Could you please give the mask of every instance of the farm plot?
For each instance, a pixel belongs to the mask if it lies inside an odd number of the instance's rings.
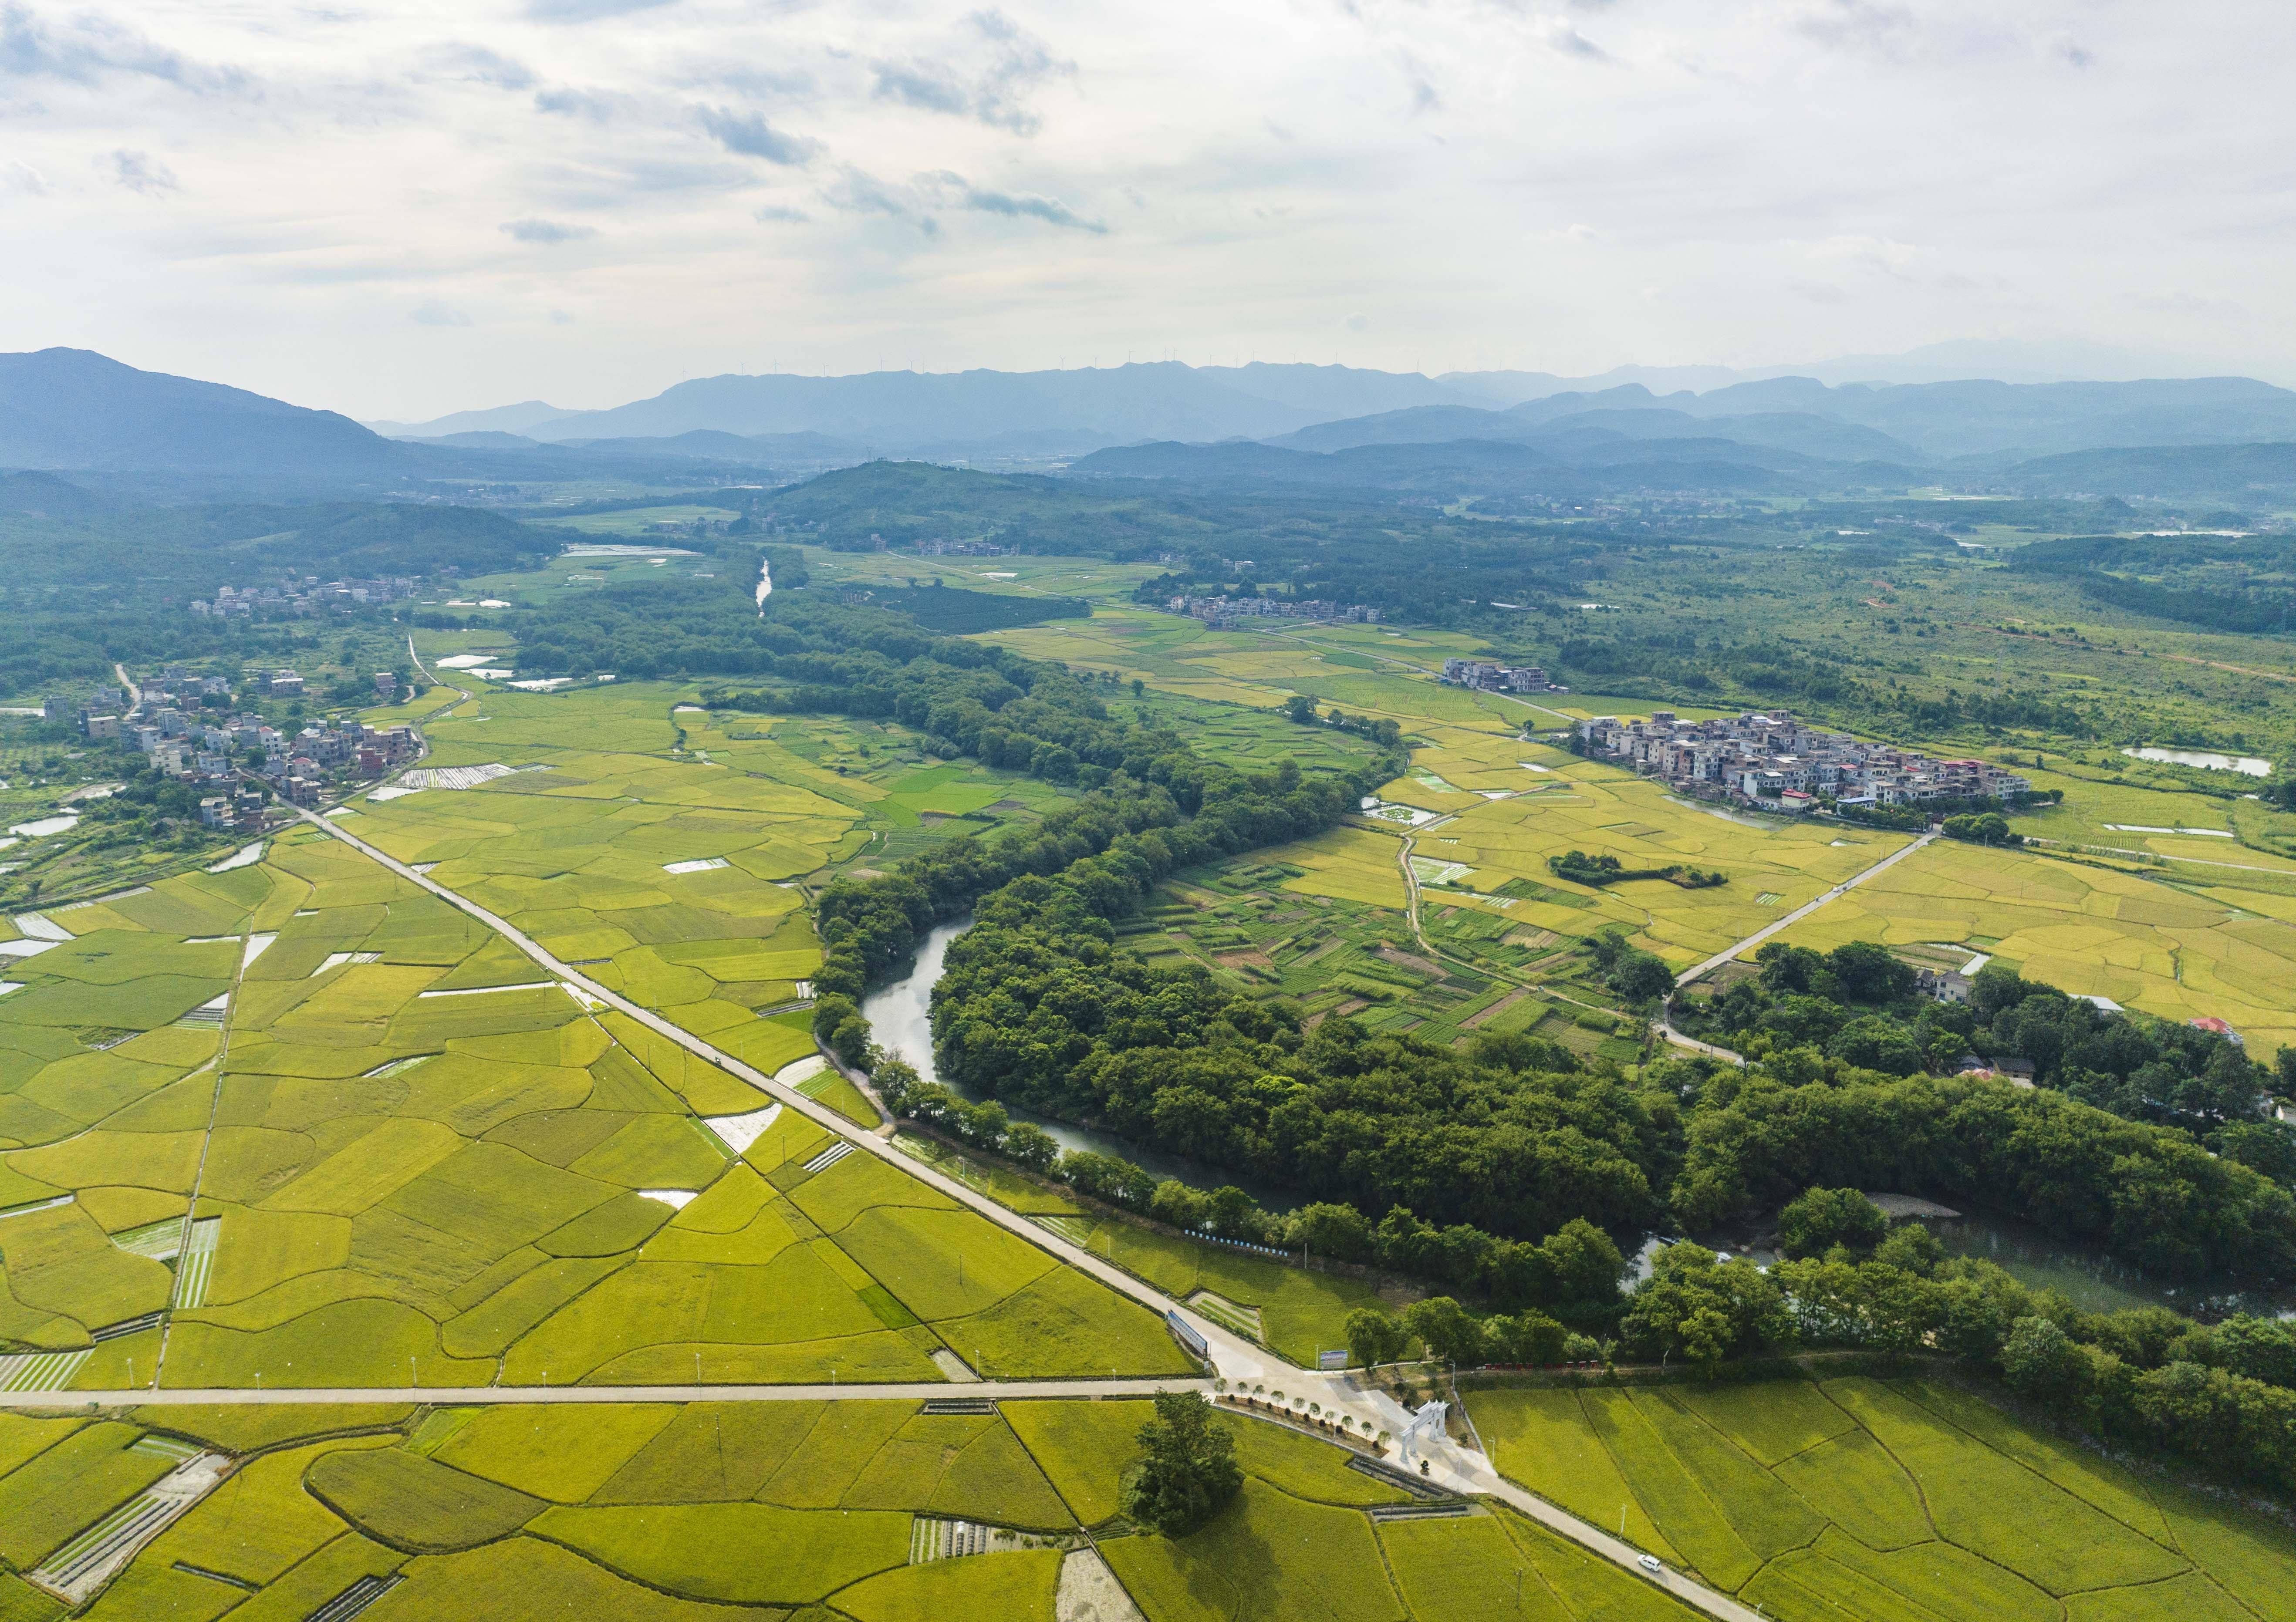
[[[1374,1516],[1409,1501],[1403,1491],[1347,1468],[1346,1450],[1269,1424],[1226,1415],[1246,1483],[1239,1498],[1201,1530],[1181,1540],[1103,1531],[1097,1545],[1152,1622],[1324,1622],[1335,1618],[1376,1622],[1653,1621],[1692,1615],[1662,1593],[1507,1511],[1477,1508],[1456,1518],[1384,1522]],[[1081,1522],[1101,1527],[1115,1514],[1117,1476],[1138,1450],[1136,1433],[1152,1411],[1145,1402],[1004,1404],[1009,1421]]]
[[[1522,928],[1578,938],[1612,928],[1678,967],[1720,950],[1903,846],[1906,835],[1768,819],[1723,816],[1710,807],[1674,800],[1659,782],[1531,745],[1475,741],[1420,752],[1414,758],[1439,771],[1456,791],[1434,791],[1406,777],[1382,791],[1388,798],[1446,812],[1451,819],[1414,835],[1415,854],[1469,871],[1423,889],[1427,898],[1496,913]],[[1570,850],[1616,857],[1628,872],[1682,866],[1724,872],[1726,884],[1689,889],[1661,878],[1630,880],[1595,889],[1555,878],[1546,862]]]
[[[1641,1545],[1787,1622],[1929,1616],[1954,1622],[2082,1616],[2133,1618],[2250,1614],[2264,1593],[2286,1593],[2296,1578],[2296,1539],[2273,1522],[2191,1495],[2168,1483],[2151,1482],[2031,1431],[1972,1396],[1927,1383],[1849,1379],[1740,1387],[1470,1392],[1466,1402],[1501,1470],[1560,1505]]]
[[[1193,960],[1239,987],[1284,1004],[1306,1021],[1337,1012],[1373,1029],[1410,1032],[1425,1039],[1455,1044],[1479,1030],[1528,1030],[1550,1013],[1553,1004],[1524,997],[1513,977],[1529,969],[1548,972],[1570,962],[1562,936],[1517,924],[1496,906],[1430,889],[1423,891],[1423,925],[1440,955],[1430,957],[1410,930],[1398,868],[1400,840],[1383,831],[1345,827],[1316,838],[1177,874],[1156,893],[1143,913],[1119,927],[1123,944],[1161,965]]]
[[[1321,1350],[1344,1347],[1347,1314],[1362,1307],[1382,1304],[1374,1290],[1359,1280],[1289,1266],[1114,1220],[1054,1216],[1046,1225],[1066,1239],[1132,1273],[1177,1300],[1204,1290],[1234,1305],[1257,1310],[1266,1346],[1297,1364],[1312,1367]]]
[[[233,986],[228,1026],[164,1027],[108,1051],[79,1053],[70,1027],[24,1026],[55,1055],[22,1084],[56,1117],[45,1137],[0,1158],[19,1208],[0,1219],[6,1342],[60,1360],[10,1364],[9,1380],[109,1387],[153,1369],[165,1313],[168,1385],[343,1384],[821,1378],[935,1380],[945,1334],[1015,1372],[1178,1371],[1178,1354],[1151,1315],[1073,1275],[868,1154],[816,1178],[803,1168],[833,1140],[793,1113],[745,1139],[747,1163],[703,1118],[757,1113],[756,1092],[619,1016],[597,1017],[459,913],[334,841],[315,834],[282,838],[249,884],[266,946],[252,956],[238,938],[187,945],[114,915],[34,956],[45,989],[186,980],[161,1012]]]
[[[2204,1015],[2226,1019],[2259,1053],[2296,1043],[2296,1022],[2285,989],[2296,980],[2296,909],[2273,878],[2218,870],[2144,873],[1940,840],[1792,928],[1783,938],[1823,949],[1857,938],[1894,945],[1954,941],[1993,955],[2030,978],[2180,1022]]]
[[[362,837],[496,913],[587,974],[768,1072],[813,1050],[801,1021],[773,1017],[806,1003],[820,954],[800,885],[825,879],[839,863],[904,856],[958,831],[984,831],[1056,802],[1059,790],[982,767],[931,763],[906,728],[706,711],[686,689],[636,684],[552,695],[491,692],[481,716],[457,715],[432,725],[429,782],[460,772],[470,785],[359,801]]]
[[[231,1461],[217,1485],[156,1536],[148,1535],[86,1613],[104,1622],[145,1622],[155,1617],[303,1618],[370,1595],[369,1616],[402,1622],[515,1622],[540,1615],[693,1622],[730,1614],[766,1618],[818,1604],[863,1622],[920,1622],[926,1615],[1053,1622],[1059,1552],[1078,1543],[1074,1518],[1014,1433],[997,1414],[927,1415],[917,1403],[708,1404],[371,1411],[287,1410],[258,1436],[216,1411],[155,1408],[112,1421],[0,1420],[0,1544],[23,1569],[101,1525],[179,1457],[208,1448]],[[62,1608],[12,1577],[6,1615],[45,1618]],[[942,1552],[933,1529],[961,1523],[989,1553]]]
[[[222,1009],[245,948],[237,932],[282,907],[271,874],[250,867],[223,875],[191,874],[102,905],[69,907],[18,920],[23,951],[10,957],[9,976],[20,988],[0,997],[0,1339],[14,1352],[62,1352],[65,1361],[21,1368],[10,1378],[47,1384],[78,1368],[96,1332],[132,1323],[168,1306],[176,1257],[222,1036]],[[136,1243],[132,1231],[174,1219],[177,1243],[157,1233]]]

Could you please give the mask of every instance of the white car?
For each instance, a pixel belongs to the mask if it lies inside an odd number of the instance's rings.
[[[1652,1573],[1663,1572],[1664,1568],[1661,1561],[1655,1556],[1645,1553],[1638,1556],[1638,1564],[1646,1570]]]

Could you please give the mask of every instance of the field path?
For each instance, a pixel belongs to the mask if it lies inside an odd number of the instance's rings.
[[[161,1379],[175,1317],[174,1304],[182,1295],[182,1281],[192,1264],[190,1243],[223,1096],[233,1021],[247,970],[253,960],[255,949],[251,942],[242,939],[219,1031],[217,1053],[203,1069],[213,1069],[216,1079],[210,1100],[209,1118],[201,1141],[200,1153],[184,1218],[184,1251],[178,1264],[177,1284],[160,1323],[160,1337],[153,1369],[152,1382],[156,1388]]]
[[[2258,669],[2253,668],[2203,659],[2193,655],[2178,654],[2169,654],[2164,657],[2176,660],[2282,683],[2296,683],[2296,676]]]
[[[1931,844],[1941,835],[1932,830],[1751,935],[1737,942],[1676,977],[1677,987],[1682,987],[1767,940],[1783,930]]]

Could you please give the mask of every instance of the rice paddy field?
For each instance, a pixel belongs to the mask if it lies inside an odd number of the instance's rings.
[[[0,1276],[10,1389],[112,1389],[154,1377],[168,1387],[801,1380],[939,1380],[936,1352],[1006,1375],[1186,1371],[1156,1319],[869,1152],[832,1153],[844,1141],[618,1014],[592,1008],[456,910],[314,829],[276,838],[263,863],[17,922],[16,990],[0,995]]]
[[[929,758],[916,734],[896,725],[708,711],[689,688],[636,684],[542,694],[479,685],[480,698],[426,727],[431,752],[418,770],[349,802],[355,832],[529,934],[559,959],[768,1072],[814,1052],[804,1008],[820,953],[807,907],[808,892],[840,871],[870,871],[959,832],[988,833],[1057,804],[1062,791],[1016,774]]]
[[[1279,1426],[1224,1415],[1247,1479],[1242,1495],[1203,1529],[1180,1541],[1135,1532],[1117,1516],[1117,1484],[1151,1409],[1145,1401],[1027,1401],[950,1413],[912,1401],[857,1400],[545,1406],[150,1407],[102,1416],[0,1416],[0,1613],[29,1622],[62,1616],[68,1595],[99,1622],[326,1617],[330,1604],[378,1622],[519,1622],[537,1617],[689,1622],[731,1616],[791,1622],[1086,1622],[1062,1593],[1090,1573],[1112,1574],[1150,1622],[1318,1622],[1345,1617],[1408,1622],[1652,1622],[1692,1615],[1650,1586],[1505,1510],[1460,1503],[1432,1517],[1402,1487],[1348,1468],[1346,1450]],[[119,1533],[166,1498],[180,1504],[155,1528]]]
[[[1644,1622],[1693,1615],[1657,1590],[1504,1508],[1468,1505],[1464,1512],[1426,1519],[1405,1490],[1349,1468],[1340,1447],[1268,1424],[1233,1419],[1245,1483],[1240,1497],[1203,1528],[1182,1539],[1107,1535],[1117,1509],[1115,1461],[1124,1460],[1150,1405],[1136,1402],[1071,1404],[1006,1402],[1004,1413],[1079,1521],[1100,1529],[1098,1548],[1151,1622],[1329,1622],[1336,1618],[1394,1622]]]
[[[1851,938],[1878,939],[1898,947],[1947,942],[1997,956],[2030,978],[2177,1021],[2210,1015],[2229,1020],[2259,1057],[2296,1043],[2296,1011],[2288,994],[2296,982],[2296,873],[2181,864],[2141,866],[2103,860],[2064,860],[1939,840],[1786,931],[1784,939],[1824,948]],[[2261,864],[2273,858],[2240,849],[2222,858]]]
[[[1784,1622],[1997,1622],[2002,1618],[2276,1618],[2289,1616],[2296,1585],[2296,1551],[2284,1527],[2230,1503],[2136,1473],[2024,1426],[1975,1397],[1931,1381],[1846,1379],[1739,1386],[1471,1391],[1466,1404],[1499,1469],[1554,1503],[1602,1526]]]
[[[1652,780],[1523,738],[1589,714],[1647,714],[1652,701],[1577,692],[1528,700],[1444,687],[1434,678],[1445,656],[1484,651],[1472,638],[1412,627],[1345,626],[1226,632],[1130,603],[1119,569],[1095,560],[964,560],[972,588],[1099,594],[1093,618],[993,634],[1015,650],[1142,681],[1160,703],[1194,706],[1197,727],[1248,716],[1305,745],[1333,737],[1269,714],[1294,693],[1402,725],[1413,764],[1365,822],[1220,871],[1182,875],[1128,932],[1128,945],[1174,962],[1184,954],[1311,1017],[1332,1012],[1454,1042],[1479,1028],[1525,1028],[1622,1060],[1630,1043],[1578,1025],[1582,1004],[1607,1001],[1576,948],[1588,935],[1613,929],[1680,969],[1727,947],[1902,847],[1906,836],[1878,830],[1740,814],[1674,798]],[[1786,938],[1824,947],[1855,938],[1995,954],[2032,978],[2172,1019],[2224,1017],[2265,1053],[2296,1038],[2284,990],[2296,976],[2296,817],[2193,782],[2194,775],[2091,746],[2076,754],[2003,755],[2067,802],[2018,816],[2019,830],[2052,842],[2026,852],[1989,852],[1941,842],[1800,923]],[[1591,889],[1554,878],[1546,861],[1570,849],[1617,856],[1629,870],[1679,864],[1725,872],[1727,884],[1693,890],[1655,878]],[[1416,881],[1423,946],[1406,927],[1404,867]],[[1559,1004],[1527,987],[1560,988]]]
[[[1308,1024],[1335,1012],[1374,1029],[1409,1032],[1430,1040],[1456,1043],[1480,1030],[1536,1030],[1593,1054],[1611,1041],[1610,1057],[1626,1061],[1639,1052],[1636,1043],[1573,1027],[1576,1006],[1525,990],[1516,976],[1577,971],[1572,937],[1513,922],[1505,907],[1466,905],[1433,888],[1422,888],[1422,922],[1441,955],[1427,956],[1411,931],[1401,864],[1407,857],[1399,831],[1370,822],[1216,865],[1184,871],[1160,888],[1143,913],[1119,927],[1123,944],[1160,967],[1191,961],[1257,995],[1286,1006]]]

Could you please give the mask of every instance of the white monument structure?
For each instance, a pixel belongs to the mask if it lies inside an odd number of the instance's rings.
[[[1400,1457],[1407,1462],[1414,1456],[1414,1444],[1423,1438],[1444,1438],[1447,1405],[1440,1401],[1430,1401],[1415,1413],[1402,1432],[1399,1442]]]

